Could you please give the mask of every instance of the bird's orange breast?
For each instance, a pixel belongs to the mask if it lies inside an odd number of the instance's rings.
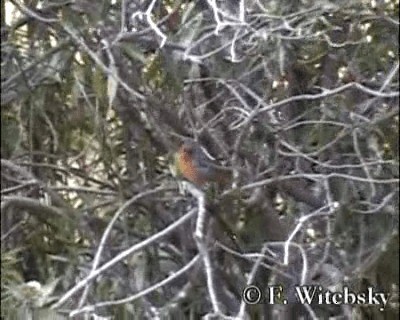
[[[196,167],[193,162],[190,154],[189,154],[185,151],[181,149],[178,153],[178,168],[181,174],[187,179],[193,183],[199,186],[200,186],[207,182],[207,179],[201,175],[199,171]]]

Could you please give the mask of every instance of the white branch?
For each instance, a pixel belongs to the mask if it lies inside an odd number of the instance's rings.
[[[189,263],[163,280],[150,287],[135,294],[126,298],[117,300],[111,301],[100,302],[77,310],[72,311],[69,316],[72,317],[80,313],[85,312],[89,312],[95,310],[96,308],[108,306],[121,304],[130,303],[142,297],[147,295],[156,290],[166,285],[172,281],[176,279],[188,271],[192,268],[199,262],[200,256],[196,255]]]
[[[123,212],[136,201],[144,197],[158,192],[164,189],[162,186],[153,190],[149,190],[138,194],[134,196],[129,200],[117,211],[112,219],[109,223],[102,236],[101,240],[94,258],[91,270],[89,276],[94,273],[96,269],[100,262],[101,256],[102,253],[109,235],[115,223]],[[89,287],[90,286],[86,285],[78,306],[80,309],[86,300],[88,292]]]
[[[170,225],[163,230],[150,237],[139,243],[123,251],[115,257],[94,271],[89,275],[80,281],[71,289],[61,297],[57,303],[52,306],[53,309],[59,308],[62,305],[72,296],[103,272],[134,253],[144,248],[166,236],[192,218],[195,214],[196,210],[192,210],[186,214],[175,222]]]

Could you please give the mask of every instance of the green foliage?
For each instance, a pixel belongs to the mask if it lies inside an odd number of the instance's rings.
[[[241,292],[256,261],[251,255],[270,244],[269,259],[254,277],[254,283],[266,285],[272,278],[288,284],[288,278],[269,277],[282,257],[283,244],[296,229],[293,240],[310,258],[308,272],[312,271],[313,263],[329,264],[344,275],[340,283],[362,289],[366,283],[388,292],[398,289],[398,217],[398,33],[398,1],[244,1],[243,20],[237,1],[82,1],[13,1],[15,16],[8,12],[2,17],[2,93],[1,108],[2,204],[2,245],[1,259],[2,317],[8,317],[16,305],[26,306],[24,315],[43,311],[83,278],[115,257],[167,227],[191,210],[198,210],[198,201],[178,188],[165,160],[171,158],[184,137],[195,138],[232,170],[234,178],[230,189],[212,187],[206,190],[206,210],[213,213],[206,225],[207,244],[226,314],[233,315],[237,310]],[[193,235],[196,223],[191,221],[121,260],[90,281],[87,291],[74,293],[62,307],[69,311],[76,310],[81,300],[83,306],[128,297],[163,280],[187,264],[200,249]],[[130,302],[93,309],[100,315],[115,315],[119,319],[155,317],[154,309],[167,318],[201,318],[210,312],[211,300],[202,261],[202,265],[191,269],[170,283]],[[399,309],[393,302],[387,313],[376,313],[373,306],[348,310],[361,317],[392,318]],[[271,307],[257,306],[247,309],[249,318],[270,318]],[[277,265],[297,281],[303,271],[296,258],[289,266]],[[343,310],[326,310],[315,310],[318,318],[339,316]],[[26,289],[35,296],[30,301],[20,293]],[[221,244],[242,252],[233,253],[221,249]]]

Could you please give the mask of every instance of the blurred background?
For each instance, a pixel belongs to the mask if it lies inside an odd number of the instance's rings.
[[[41,319],[76,315],[76,319],[189,319],[234,317],[252,319],[282,318],[398,319],[399,263],[398,213],[399,27],[399,4],[397,0],[300,1],[228,0],[224,1],[112,0],[91,1],[85,0],[2,0],[1,9],[1,314],[3,319],[26,318],[39,314]],[[174,165],[174,154],[186,137],[197,140],[223,165],[232,169],[233,179],[225,188],[205,187],[207,207],[207,252],[211,263],[205,268],[205,258],[193,237],[199,202],[185,187]],[[336,292],[348,287],[355,292],[365,292],[368,287],[391,296],[383,312],[375,305],[258,305],[241,306],[241,294],[247,284],[257,284],[264,292],[268,285],[282,285],[292,303],[295,284],[317,284]],[[76,284],[115,257],[117,262],[105,268],[78,290]],[[192,216],[158,239],[150,238],[192,212]],[[140,243],[140,250],[129,250]],[[170,276],[170,282],[159,283]]]

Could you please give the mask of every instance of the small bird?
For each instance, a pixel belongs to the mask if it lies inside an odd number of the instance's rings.
[[[213,163],[211,158],[207,156],[198,143],[192,140],[186,140],[181,146],[177,154],[177,167],[180,173],[188,180],[197,186],[200,187],[204,185],[208,182],[216,182],[220,184],[225,184],[229,179],[231,175],[231,170],[217,165]]]

